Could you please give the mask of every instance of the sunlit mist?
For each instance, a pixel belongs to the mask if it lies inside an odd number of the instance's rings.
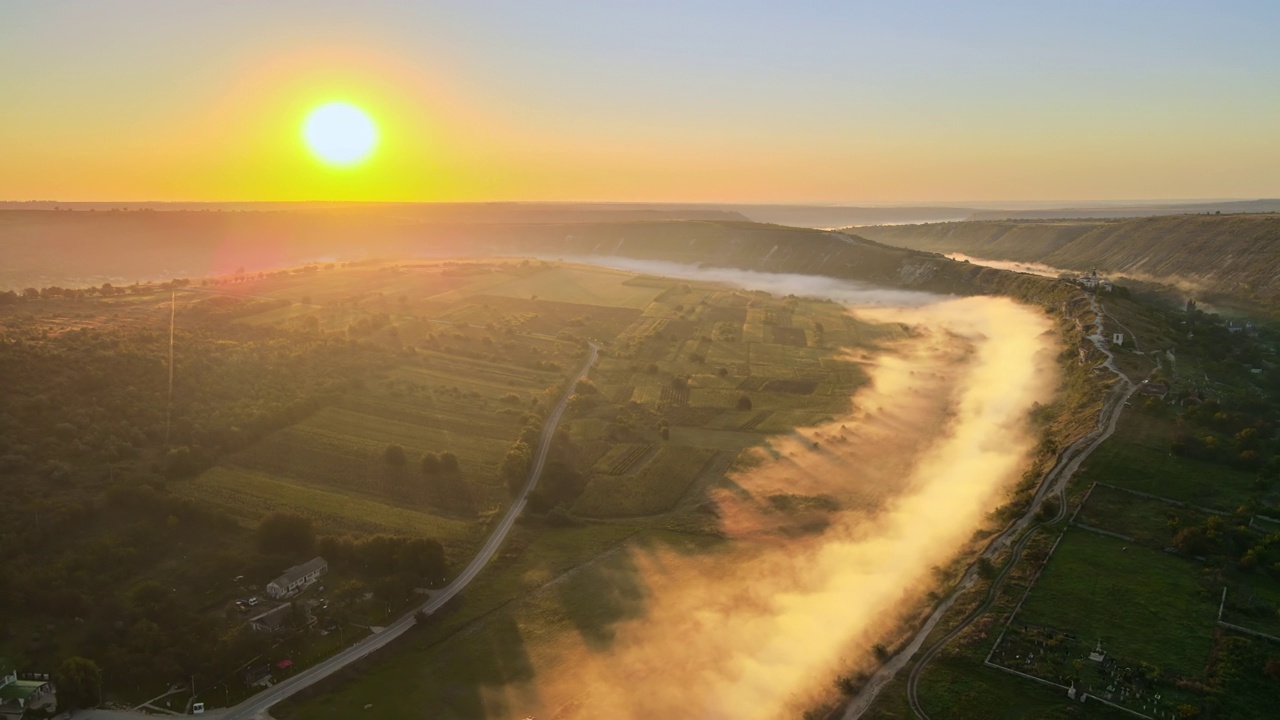
[[[773,438],[759,453],[759,465],[731,474],[727,488],[713,494],[723,535],[736,539],[732,552],[688,555],[657,548],[631,550],[646,602],[644,614],[616,625],[613,645],[604,650],[563,638],[545,655],[534,651],[535,677],[528,687],[490,688],[494,718],[512,709],[576,718],[615,717],[781,718],[798,716],[807,703],[830,687],[834,674],[870,664],[870,651],[932,585],[932,570],[964,545],[1026,467],[1034,443],[1025,426],[1032,403],[1047,401],[1056,382],[1049,320],[1037,311],[997,297],[948,298],[909,292],[879,292],[867,286],[820,278],[701,269],[697,273],[748,288],[827,297],[846,303],[860,319],[910,326],[909,334],[884,346],[882,355],[856,354],[872,381],[854,395],[852,411],[830,422]],[[822,531],[795,533],[795,519],[772,511],[767,499],[778,492],[841,498],[841,509],[827,516]],[[679,267],[663,265],[662,274],[678,275]]]

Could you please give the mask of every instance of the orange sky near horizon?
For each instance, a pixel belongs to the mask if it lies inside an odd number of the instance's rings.
[[[1042,49],[1032,42],[1005,49],[948,36],[945,16],[933,27],[916,27],[917,18],[861,15],[847,19],[853,28],[879,23],[880,34],[842,44],[841,26],[810,9],[794,18],[759,9],[740,15],[686,9],[687,30],[623,10],[575,8],[571,18],[500,3],[502,12],[375,3],[368,12],[285,2],[267,7],[132,2],[113,7],[53,4],[0,6],[0,66],[23,71],[0,74],[0,200],[239,201],[609,201],[862,203],[1280,197],[1280,142],[1271,127],[1280,97],[1255,77],[1197,68],[1194,53],[1180,67],[1134,61],[1137,51],[1088,64],[1073,47]],[[380,145],[369,161],[350,167],[324,166],[303,145],[299,128],[309,108],[339,99],[363,107],[379,124]],[[1158,52],[1188,54],[1173,39],[1140,40]],[[1241,56],[1227,70],[1253,67],[1258,58]],[[1171,30],[1190,29],[1194,19],[1173,18]],[[916,59],[936,44],[938,57]]]

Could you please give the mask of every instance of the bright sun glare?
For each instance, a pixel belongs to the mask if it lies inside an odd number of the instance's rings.
[[[346,102],[330,102],[316,108],[309,113],[303,125],[303,137],[308,148],[319,158],[326,163],[343,166],[356,164],[366,159],[374,150],[378,140],[377,129],[372,119],[361,109]]]

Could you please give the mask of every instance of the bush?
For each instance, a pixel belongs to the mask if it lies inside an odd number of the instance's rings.
[[[528,444],[523,441],[519,440],[513,444],[504,458],[500,472],[512,494],[518,493],[523,485],[525,477],[528,473],[532,462],[532,453]]]
[[[95,662],[81,657],[70,657],[62,663],[55,675],[55,681],[58,691],[58,710],[88,708],[97,706],[101,700],[100,691],[102,680],[101,670]]]
[[[747,411],[751,410],[753,406],[750,397],[742,394],[737,401],[737,409],[741,411]]]
[[[439,474],[442,469],[442,465],[440,457],[434,453],[428,452],[423,457],[421,463],[421,469],[423,474],[427,476],[433,476]]]
[[[384,453],[384,459],[389,466],[396,467],[404,467],[407,462],[407,457],[404,448],[397,444],[389,444]]]
[[[260,551],[270,554],[309,554],[313,550],[315,543],[315,535],[311,520],[296,514],[284,512],[275,512],[261,519],[257,529],[257,544]]]
[[[458,457],[452,452],[445,451],[439,455],[439,461],[443,470],[448,473],[458,473],[460,468]]]

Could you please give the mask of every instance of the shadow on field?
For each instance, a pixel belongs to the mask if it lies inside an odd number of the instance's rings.
[[[446,662],[463,664],[466,669],[464,682],[454,682],[443,685],[438,707],[447,709],[451,717],[473,718],[494,717],[521,717],[531,707],[536,707],[537,694],[533,687],[534,669],[525,648],[524,640],[513,617],[506,614],[495,614],[465,653],[466,657],[451,657]]]
[[[609,650],[615,639],[615,625],[623,621],[643,616],[650,591],[632,554],[627,552],[614,552],[606,557],[579,568],[556,587],[557,595],[568,619],[591,650],[599,652]]]

